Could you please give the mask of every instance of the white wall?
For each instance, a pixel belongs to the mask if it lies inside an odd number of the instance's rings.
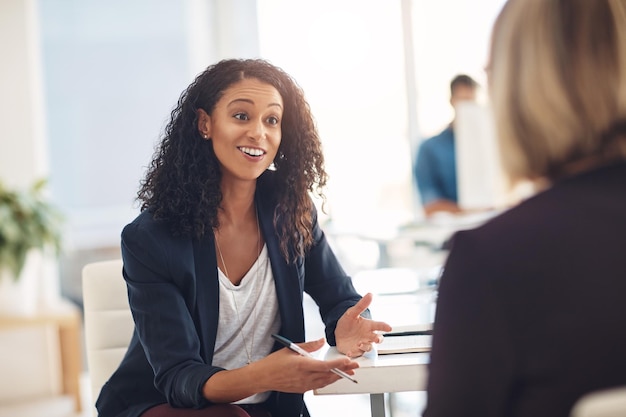
[[[44,91],[42,87],[41,54],[39,39],[39,26],[37,4],[35,0],[5,0],[0,3],[0,55],[3,61],[0,67],[0,179],[8,188],[29,188],[35,180],[49,177],[49,163],[45,130],[46,121],[43,107],[44,99]],[[42,301],[52,303],[58,297],[60,290],[57,261],[46,257],[33,268],[26,268],[23,279],[39,283],[36,287],[38,292],[34,297]],[[24,276],[30,270],[32,276]]]
[[[449,84],[453,77],[461,72],[474,77],[481,85],[480,102],[486,101],[487,89],[486,75],[484,69],[488,59],[488,50],[493,22],[505,0],[482,0],[478,2],[463,0],[441,0],[437,1],[413,0],[412,16],[415,51],[419,126],[423,136],[427,137],[437,133],[449,123],[453,116],[453,110],[449,102],[450,95]]]
[[[159,0],[97,0],[86,2],[69,2],[65,0],[40,0],[41,27],[47,115],[53,194],[68,216],[66,243],[69,249],[86,250],[118,245],[121,229],[139,213],[134,197],[167,121],[181,93],[206,66],[225,57],[258,55],[256,0],[187,0],[181,1]]]
[[[48,171],[43,108],[43,93],[41,75],[38,25],[35,0],[3,0],[0,4],[0,54],[2,61],[0,68],[0,165],[0,181],[11,187],[27,187],[36,179],[46,176]]]

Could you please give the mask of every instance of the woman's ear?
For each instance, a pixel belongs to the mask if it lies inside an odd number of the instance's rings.
[[[209,140],[211,135],[211,117],[202,109],[197,109],[198,121],[198,130],[200,134],[205,140]]]

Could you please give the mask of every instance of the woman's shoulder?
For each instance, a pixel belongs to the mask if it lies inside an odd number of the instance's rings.
[[[468,247],[485,249],[494,254],[501,253],[509,253],[521,250],[529,251],[537,247],[537,242],[557,241],[562,238],[563,230],[569,230],[568,225],[579,224],[580,217],[572,209],[589,198],[582,193],[574,183],[572,187],[564,187],[559,184],[537,193],[519,202],[476,228],[461,231],[456,233],[452,240],[463,240]]]
[[[153,211],[147,209],[142,211],[129,223],[123,228],[122,235],[130,233],[136,233],[149,232],[164,233],[168,228],[165,222],[157,220],[154,215]]]
[[[125,263],[129,263],[133,259],[142,259],[141,263],[156,265],[161,269],[167,270],[173,264],[184,263],[193,253],[194,245],[191,238],[174,235],[167,223],[157,220],[151,211],[145,209],[131,222],[124,227],[121,234],[121,247]]]
[[[594,209],[603,210],[603,205],[597,203],[607,196],[613,196],[617,199],[626,200],[622,191],[626,177],[626,162],[596,169],[559,181],[527,198],[515,205],[479,228],[484,233],[510,233],[515,232],[516,237],[532,233],[547,234],[551,228],[561,227],[565,224],[573,223],[580,227],[580,214],[577,210],[584,206],[589,219],[594,213]]]
[[[156,218],[151,210],[146,209],[139,214],[129,223],[123,228],[121,233],[122,241],[126,243],[135,242],[140,245],[145,245],[148,241],[160,242],[160,246],[170,246],[185,245],[190,242],[190,238],[181,236],[175,236],[172,231],[172,227],[165,221]]]

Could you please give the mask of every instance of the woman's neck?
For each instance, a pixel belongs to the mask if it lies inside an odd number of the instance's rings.
[[[254,198],[255,192],[255,187],[240,187],[225,186],[222,183],[222,199],[218,213],[218,217],[220,225],[235,225],[252,220],[256,221],[256,210]]]

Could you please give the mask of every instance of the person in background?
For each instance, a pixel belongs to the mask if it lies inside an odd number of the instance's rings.
[[[456,167],[455,140],[454,128],[456,113],[454,119],[441,133],[425,140],[419,146],[414,166],[414,173],[424,213],[428,218],[436,212],[458,213],[462,211],[458,204]],[[468,75],[461,74],[454,77],[450,84],[450,103],[455,112],[459,103],[466,101],[475,102],[478,85],[476,81]]]
[[[351,359],[371,350],[373,344],[382,341],[381,332],[392,330],[388,324],[371,320],[368,308],[373,294],[361,297],[340,265],[319,225],[310,192],[322,196],[327,177],[319,138],[310,109],[300,88],[288,74],[265,60],[222,60],[203,71],[180,97],[138,193],[142,213],[122,230],[123,275],[136,328],[125,358],[102,389],[96,404],[100,417],[235,417],[254,416],[291,417],[308,416],[302,393],[339,380],[332,367],[353,375],[358,363]],[[324,339],[305,342],[303,299],[304,290],[317,302],[326,330],[326,340],[347,357],[326,361],[301,356],[275,343],[271,334],[280,334],[311,352],[324,346]]]
[[[512,183],[529,178],[542,186],[534,195],[475,229],[455,233],[438,290],[424,417],[476,416],[487,417],[568,417],[575,402],[586,393],[626,384],[626,263],[626,17],[626,0],[507,0],[493,27],[487,77],[504,167]]]

